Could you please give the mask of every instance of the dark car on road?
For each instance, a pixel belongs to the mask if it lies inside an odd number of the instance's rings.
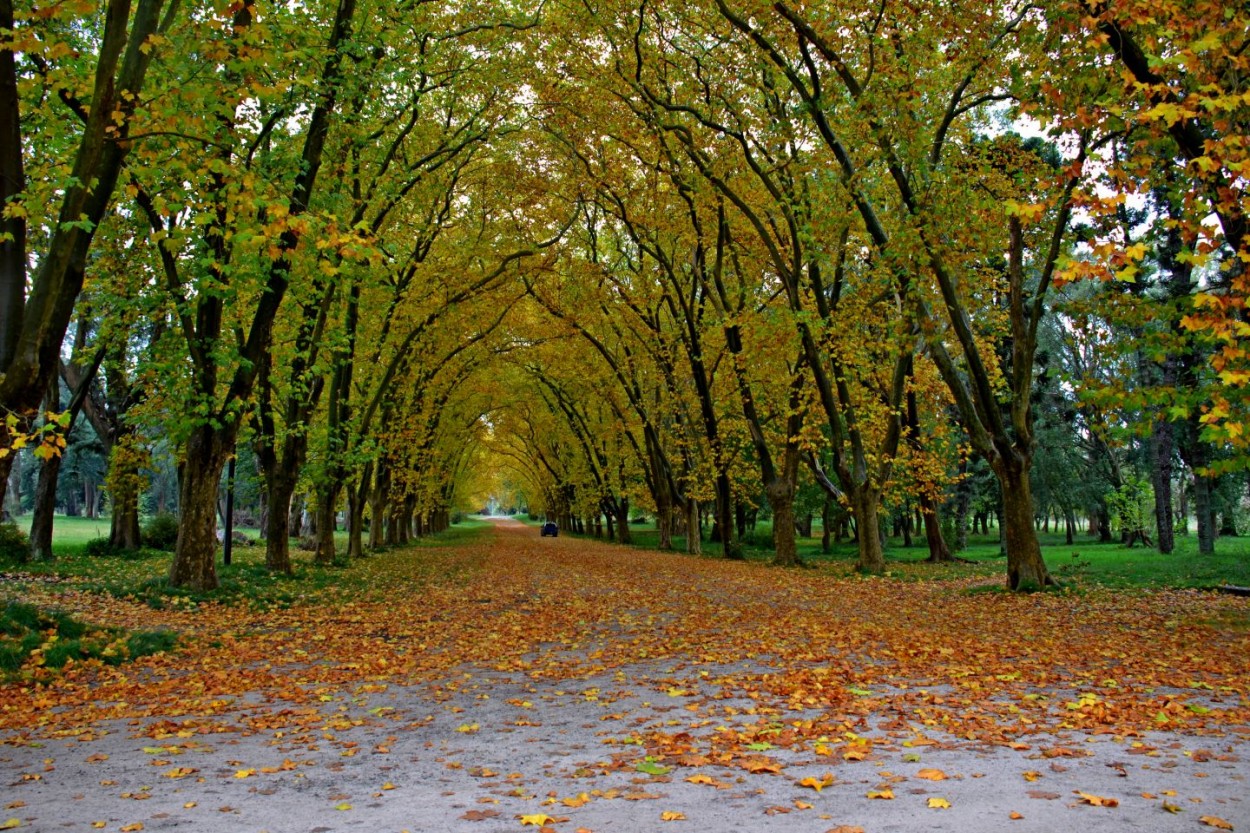
[[[558,537],[559,530],[557,524],[553,522],[547,522],[541,527],[541,531],[540,533],[541,537]]]

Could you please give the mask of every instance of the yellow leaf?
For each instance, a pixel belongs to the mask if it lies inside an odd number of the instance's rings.
[[[197,807],[197,802],[193,801],[188,801],[182,806],[186,809],[191,809]]]
[[[388,781],[382,785],[381,790],[387,791],[396,789],[395,785]]]
[[[1037,771],[1027,771],[1022,774],[1026,781],[1033,782],[1037,781],[1038,779],[1042,777],[1041,773]]]
[[[936,769],[922,769],[916,773],[916,777],[927,780],[936,781],[944,780],[948,777],[943,771]]]
[[[9,818],[9,819],[0,824],[0,829],[11,829],[19,827],[21,823],[20,819],[16,818]]]
[[[804,810],[813,809],[814,805],[804,801],[799,800],[795,800],[794,805],[797,809]]]
[[[685,779],[686,781],[694,784],[707,785],[715,785],[719,782],[709,776],[702,773],[690,776]]]
[[[1199,817],[1199,821],[1206,825],[1220,829],[1232,831],[1234,827],[1231,823],[1219,817],[1207,815]]]
[[[136,822],[131,824],[125,825],[120,828],[121,833],[135,833],[144,830],[144,824],[141,822]]]
[[[672,821],[687,820],[683,813],[674,811],[665,811],[661,813],[661,821]]]
[[[529,825],[542,827],[554,821],[553,817],[539,813],[540,814],[520,815],[521,826]]]
[[[874,799],[891,800],[895,798],[892,789],[887,788],[882,790],[870,791],[865,796],[870,799]]]
[[[335,809],[339,811],[347,811],[353,809],[352,804],[345,802],[335,805]]]
[[[575,797],[565,798],[560,801],[565,806],[572,808],[580,807],[590,802],[591,798],[587,793],[583,792]]]
[[[818,792],[818,793],[826,787],[832,785],[834,779],[831,774],[827,773],[819,779],[810,776],[805,778],[798,782],[799,786],[808,787]]]
[[[235,772],[234,777],[237,779],[242,779],[250,777],[256,774],[255,769],[240,769]]]
[[[1178,805],[1165,801],[1161,805],[1163,810],[1172,814],[1179,814],[1183,809]]]
[[[939,797],[930,797],[927,803],[929,808],[936,809],[947,809],[951,807],[950,803],[947,799]]]
[[[1119,805],[1118,799],[1098,796],[1081,791],[1074,791],[1081,799],[1082,803],[1087,803],[1093,806],[1100,806],[1112,808]]]
[[[478,732],[480,728],[479,724],[475,723],[470,724],[463,724],[455,730],[460,733],[470,734]]]

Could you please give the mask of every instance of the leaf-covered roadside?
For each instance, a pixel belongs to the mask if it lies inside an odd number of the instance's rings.
[[[245,701],[263,699],[318,707],[325,688],[443,680],[451,669],[476,666],[568,681],[645,661],[669,660],[675,670],[662,692],[681,697],[692,722],[725,716],[720,700],[747,697],[756,704],[750,719],[730,731],[691,735],[686,726],[627,740],[645,745],[660,766],[689,753],[749,758],[753,742],[818,749],[839,757],[856,754],[855,732],[877,720],[920,736],[938,731],[991,743],[1013,743],[1022,736],[1069,728],[1127,736],[1159,729],[1218,734],[1250,723],[1250,617],[1246,600],[1195,591],[1032,595],[967,594],[972,579],[928,583],[832,577],[818,570],[798,572],[632,551],[579,541],[541,542],[529,530],[503,529],[496,538],[397,551],[356,563],[343,581],[277,607],[207,603],[194,608],[153,610],[145,604],[52,583],[32,584],[23,593],[28,602],[60,609],[112,627],[172,630],[183,637],[180,651],[143,658],[121,668],[77,662],[43,684],[9,683],[0,688],[0,730],[9,736],[77,735],[102,719],[155,717],[194,727],[246,726],[249,717],[235,713]],[[263,728],[281,729],[282,718],[268,713]]]

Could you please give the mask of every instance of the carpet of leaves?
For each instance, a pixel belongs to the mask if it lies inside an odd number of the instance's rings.
[[[367,559],[354,567],[360,579],[281,608],[207,605],[160,611],[129,601],[44,582],[25,587],[23,597],[107,626],[172,629],[183,636],[183,649],[115,668],[88,662],[38,681],[0,687],[0,731],[51,733],[78,731],[97,720],[174,714],[207,718],[222,711],[224,699],[252,692],[297,704],[316,700],[318,687],[360,682],[429,680],[463,664],[569,679],[646,660],[678,659],[689,672],[673,686],[690,685],[710,697],[746,696],[760,703],[760,715],[804,714],[784,739],[816,738],[871,714],[989,742],[1009,743],[1018,735],[1062,728],[1127,735],[1161,729],[1213,734],[1250,723],[1250,607],[1245,599],[1197,591],[1056,593],[1027,595],[967,592],[986,578],[936,582],[830,577],[817,570],[795,571],[624,549],[581,541],[536,539],[529,529],[506,528],[493,543],[481,540],[454,548],[423,548]],[[699,673],[746,660],[760,664],[756,673]]]
[[[30,668],[26,680],[0,685],[0,741],[16,745],[50,737],[90,741],[102,722],[122,720],[156,740],[225,731],[281,733],[289,738],[370,719],[370,714],[348,715],[329,693],[382,691],[389,685],[423,685],[449,699],[471,676],[492,673],[543,682],[622,678],[640,664],[670,670],[646,683],[681,707],[682,720],[626,722],[609,743],[636,751],[621,764],[640,773],[714,764],[756,774],[782,768],[772,750],[796,750],[835,762],[854,762],[872,753],[870,731],[885,731],[904,746],[925,746],[938,737],[1020,749],[1048,733],[1077,732],[1130,739],[1161,731],[1193,736],[1245,738],[1250,721],[1250,606],[1246,599],[1196,591],[1115,592],[1096,590],[1028,595],[976,591],[999,579],[977,576],[931,581],[849,577],[823,569],[793,570],[641,551],[570,539],[540,539],[532,529],[504,524],[474,541],[402,550],[365,559],[346,570],[342,583],[275,606],[188,604],[157,611],[136,600],[89,592],[76,583],[6,577],[6,590],[105,626],[173,629],[181,635],[180,650],[111,668],[98,662],[71,664],[59,673]],[[795,783],[818,793],[830,782],[814,776]],[[689,769],[691,782],[717,786],[714,777]]]

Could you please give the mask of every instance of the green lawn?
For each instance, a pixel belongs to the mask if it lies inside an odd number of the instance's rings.
[[[1041,534],[1043,555],[1053,574],[1063,583],[1079,585],[1094,584],[1116,587],[1212,587],[1227,584],[1250,586],[1250,537],[1227,537],[1218,539],[1214,556],[1198,556],[1196,534],[1177,535],[1176,551],[1168,556],[1144,547],[1127,548],[1117,543],[1102,544],[1086,535],[1078,535],[1072,545],[1065,544],[1063,533]],[[886,545],[887,570],[903,576],[917,578],[969,574],[1005,574],[1005,557],[1001,554],[996,532],[988,536],[969,536],[969,549],[957,555],[974,563],[943,566],[925,564],[928,552],[923,535],[914,536],[912,548],[904,547],[901,539],[888,539]],[[813,538],[798,538],[799,555],[806,563],[850,570],[856,558],[856,545],[848,540],[834,545],[829,555],[820,551],[820,524],[815,525]],[[771,522],[759,522],[743,541],[747,560],[764,561],[771,559]],[[633,546],[645,549],[658,548],[658,534],[653,521],[630,527]],[[720,555],[719,546],[704,539],[702,546],[705,557]],[[673,539],[674,550],[684,551],[687,544],[683,535]]]

